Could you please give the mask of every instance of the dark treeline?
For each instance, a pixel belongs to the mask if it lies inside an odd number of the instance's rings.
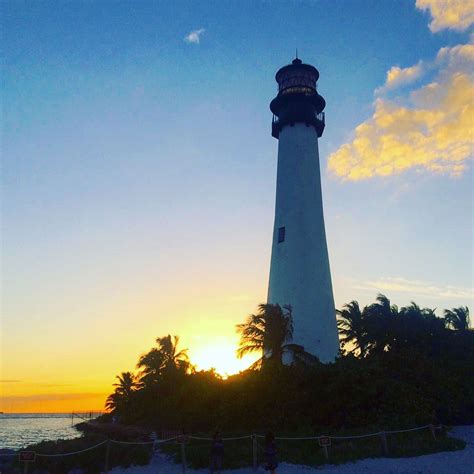
[[[340,354],[334,363],[322,364],[301,347],[291,343],[293,328],[292,308],[275,305],[260,305],[258,312],[236,327],[241,337],[238,356],[265,348],[265,356],[247,370],[223,380],[215,371],[197,371],[190,362],[186,350],[179,349],[179,337],[158,337],[156,346],[139,358],[136,374],[128,372],[120,373],[114,392],[108,397],[106,406],[111,412],[105,419],[114,417],[124,424],[140,425],[153,430],[182,430],[186,432],[210,432],[216,428],[225,432],[253,432],[271,429],[279,433],[305,433],[364,432],[370,427],[393,429],[431,423],[457,424],[474,422],[474,331],[469,328],[469,312],[467,307],[446,310],[443,317],[436,316],[435,310],[420,307],[414,303],[400,309],[380,294],[375,303],[362,309],[355,300],[337,311],[341,345]],[[292,358],[293,365],[283,365],[287,353]]]
[[[410,428],[431,423],[458,424],[474,422],[474,332],[469,326],[469,311],[465,306],[448,310],[439,318],[433,310],[412,304],[399,309],[380,294],[375,303],[362,309],[355,300],[337,311],[341,350],[334,363],[324,364],[292,341],[294,323],[291,307],[265,304],[236,328],[241,336],[237,356],[253,352],[265,355],[244,372],[223,379],[214,371],[197,371],[180,345],[178,337],[167,336],[156,339],[156,346],[138,358],[136,373],[124,372],[118,376],[114,392],[108,397],[106,405],[110,412],[99,419],[102,423],[82,423],[85,437],[57,442],[43,442],[27,449],[38,453],[55,454],[81,451],[109,439],[131,441],[149,439],[150,432],[177,431],[209,435],[217,429],[227,435],[271,431],[281,436],[314,435],[354,435],[383,430]],[[53,474],[60,474],[79,468],[91,473],[102,473],[106,459],[109,466],[149,463],[151,447],[139,445],[104,445],[75,456],[36,459],[34,468]],[[435,441],[427,430],[389,436],[390,454],[394,456],[418,455],[445,450],[463,449],[464,442],[446,437],[446,431],[439,431]],[[320,465],[328,461],[312,442],[298,443],[279,443],[279,457],[283,460],[297,464]],[[351,443],[331,446],[331,463],[382,455],[377,437]],[[226,443],[224,468],[247,467],[252,461],[252,446],[247,442]],[[210,446],[190,443],[186,448],[188,461],[195,467],[208,467]],[[161,448],[180,461],[180,447],[172,443]],[[114,419],[120,423],[106,423]]]

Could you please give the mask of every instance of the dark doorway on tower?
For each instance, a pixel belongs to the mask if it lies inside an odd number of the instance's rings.
[[[278,230],[278,243],[281,243],[285,241],[285,227],[280,227]]]

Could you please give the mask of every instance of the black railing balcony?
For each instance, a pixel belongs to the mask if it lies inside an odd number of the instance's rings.
[[[315,125],[318,137],[321,137],[323,133],[325,126],[325,113],[323,112],[319,112],[321,113],[316,114],[316,123]]]
[[[273,115],[272,122],[272,135],[273,137],[278,139],[280,130],[280,127],[278,117],[275,115]]]
[[[315,128],[318,138],[322,136],[325,126],[325,113],[321,112],[312,116],[312,117],[305,120],[289,120],[281,119],[277,116],[273,114],[272,123],[272,136],[278,139],[280,132],[285,125],[289,125],[292,126],[296,123],[304,123],[308,126],[312,126]]]

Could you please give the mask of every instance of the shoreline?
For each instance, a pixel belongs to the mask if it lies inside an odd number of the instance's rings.
[[[83,421],[73,426],[84,435],[92,433],[95,434],[101,434],[107,437],[107,438],[123,440],[123,439],[136,441],[137,439],[146,438],[147,442],[149,439],[150,430],[140,426],[130,425],[123,425],[118,423],[100,422],[94,420],[90,421]]]

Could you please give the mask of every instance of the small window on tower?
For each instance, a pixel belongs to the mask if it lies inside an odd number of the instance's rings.
[[[280,227],[278,230],[278,243],[280,243],[284,242],[285,238],[285,227]]]

